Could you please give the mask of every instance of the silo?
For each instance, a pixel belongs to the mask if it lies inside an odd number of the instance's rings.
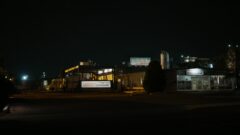
[[[169,53],[165,51],[161,51],[160,56],[160,63],[163,70],[171,69],[170,68],[170,60]]]

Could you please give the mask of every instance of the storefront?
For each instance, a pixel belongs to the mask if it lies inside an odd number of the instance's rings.
[[[177,91],[200,91],[219,90],[233,90],[235,85],[235,79],[232,77],[228,77],[225,72],[219,72],[207,69],[194,68],[192,69],[185,69],[177,70]]]

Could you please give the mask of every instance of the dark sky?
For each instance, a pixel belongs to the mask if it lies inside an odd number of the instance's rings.
[[[70,0],[54,2],[41,2],[40,0],[20,1],[16,1],[3,0],[1,4],[1,21],[4,25],[1,31],[1,52],[5,60],[8,70],[16,74],[27,73],[33,73],[40,76],[40,73],[44,71],[51,75],[56,75],[64,67],[77,64],[82,59],[92,59],[100,64],[115,64],[127,59],[131,56],[150,56],[158,59],[160,50],[165,50],[169,51],[171,56],[176,57],[183,53],[183,54],[202,57],[211,57],[219,54],[227,43],[237,44],[239,35],[239,27],[237,18],[239,18],[239,4],[220,1],[213,1],[209,2],[205,1],[184,1],[174,0],[162,2],[156,2],[137,0],[124,2],[115,0],[111,2],[97,1],[74,2]]]

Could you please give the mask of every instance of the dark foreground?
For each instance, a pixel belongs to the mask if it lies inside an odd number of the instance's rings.
[[[41,134],[43,135],[48,134],[104,134],[163,134],[211,134],[224,133],[229,134],[240,133],[240,98],[237,96],[203,96],[179,94],[163,94],[159,93],[151,95],[142,94],[136,95],[109,93],[80,93],[76,94],[36,93],[32,93],[28,94],[15,95],[11,104],[11,114],[0,114],[0,132],[3,133],[7,132],[9,134],[32,134],[30,135]]]

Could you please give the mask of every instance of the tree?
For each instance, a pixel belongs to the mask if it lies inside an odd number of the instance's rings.
[[[4,61],[2,57],[0,55],[0,75],[1,75],[5,74],[4,65]]]
[[[1,74],[0,76],[0,112],[2,111],[5,106],[9,103],[9,96],[15,93],[16,93],[16,89],[12,83],[13,82],[11,82],[3,76]]]
[[[165,76],[162,69],[159,61],[151,61],[145,73],[144,82],[143,81],[143,86],[145,90],[145,91],[150,92],[164,91],[166,85],[166,81]]]
[[[236,68],[236,53],[235,48],[231,47],[229,48],[228,49],[226,60],[227,67],[230,71],[235,72]]]

